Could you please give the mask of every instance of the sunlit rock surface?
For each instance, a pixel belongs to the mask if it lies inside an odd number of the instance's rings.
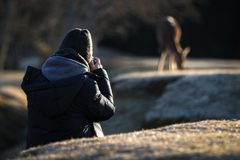
[[[171,83],[166,86],[165,91],[156,101],[156,104],[148,112],[145,116],[146,123],[157,123],[154,125],[161,125],[161,123],[185,121],[197,121],[207,119],[240,119],[240,86],[237,84],[240,84],[240,75],[233,75],[223,74],[221,75],[212,75],[186,76],[181,78],[175,82]]]
[[[24,150],[25,146],[26,133],[27,123],[27,102],[26,97],[20,86],[24,73],[22,72],[9,71],[4,72],[0,72],[0,159],[7,159],[5,158],[10,156],[8,155],[12,155],[17,151],[19,151],[19,149],[14,149],[14,151],[7,151],[13,148],[14,147],[19,146],[20,143],[23,147],[18,147]]]
[[[238,84],[240,84],[240,74],[239,70],[213,70],[187,71],[173,72],[142,72],[122,75],[112,79],[112,84],[115,103],[117,107],[115,116],[108,121],[101,123],[106,134],[110,134],[134,131],[140,130],[143,128],[154,128],[171,124],[184,122],[195,121],[210,119],[240,119],[240,88]]]
[[[15,159],[19,160],[32,159],[40,160],[41,159],[67,159],[71,160],[76,159],[89,159],[93,160],[98,159],[154,159],[179,159],[183,160],[188,159],[198,159],[203,160],[212,159],[225,160],[227,159],[236,160],[240,159],[240,121],[217,121],[215,120],[209,121],[208,120],[195,123],[190,123],[178,124],[156,129],[120,134],[112,135],[101,138],[92,138],[74,139],[66,141],[58,142],[23,151]]]
[[[240,75],[224,75],[213,75],[191,76],[186,76],[181,78],[177,81],[173,83],[168,84],[165,89],[163,95],[158,98],[155,105],[148,112],[145,116],[146,123],[150,122],[159,123],[159,125],[165,121],[173,122],[184,121],[196,121],[206,119],[240,119],[240,86],[237,84],[240,84]]]
[[[26,106],[27,102],[26,101],[26,97],[23,92],[19,87],[4,85],[6,86],[0,86],[0,152],[9,148],[20,142],[25,141],[26,136],[27,118]],[[0,156],[1,158],[1,153]]]

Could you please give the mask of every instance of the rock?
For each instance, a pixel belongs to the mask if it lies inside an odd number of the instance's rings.
[[[26,97],[22,90],[18,87],[7,85],[2,85],[4,86],[0,86],[0,152],[1,152],[19,143],[25,141],[26,137],[27,119],[27,113],[26,108],[27,104]],[[2,152],[0,156],[3,154]]]
[[[142,129],[142,122],[143,124],[145,114],[154,106],[157,99],[164,91],[166,85],[177,80],[180,76],[171,76],[167,77],[128,77],[124,78],[116,79],[112,81],[112,86],[115,104],[116,106],[116,113],[110,120],[102,122],[101,123],[103,130],[106,135],[120,133],[124,133],[134,131],[138,131]]]
[[[240,119],[240,87],[236,84],[240,84],[240,74],[239,70],[201,70],[187,71],[175,72],[144,72],[121,75],[112,79],[112,85],[116,107],[116,114],[108,121],[101,123],[105,134],[112,134],[142,130],[142,128],[147,129],[159,127],[177,123],[210,119]]]
[[[236,84],[240,84],[240,75],[230,75],[224,74],[220,75],[186,76],[181,78],[177,81],[167,85],[165,91],[162,96],[157,99],[156,104],[153,108],[149,110],[145,117],[145,126],[152,127],[171,123],[175,123],[185,121],[197,121],[207,119],[240,119],[240,86]]]
[[[102,123],[101,122],[105,135],[132,132],[132,133],[107,136],[103,138],[99,138],[79,139],[59,142],[40,147],[30,149],[22,152],[17,159],[102,159],[145,159],[178,159],[217,159],[219,155],[221,159],[239,159],[239,125],[240,121],[205,121],[198,123],[187,123],[161,128],[158,127],[181,122],[192,121],[196,121],[206,119],[229,119],[238,118],[239,112],[239,103],[240,91],[238,85],[240,81],[239,70],[235,71],[221,70],[216,71],[211,70],[207,71],[197,71],[165,72],[161,73],[153,72],[145,73],[145,72],[123,75],[112,79],[112,85],[116,107],[116,114],[109,120]],[[143,128],[159,128],[153,130],[145,131],[139,131]],[[186,150],[181,147],[187,145]],[[196,138],[200,141],[195,142]],[[201,147],[197,146],[201,143]],[[178,140],[182,138],[185,140]],[[211,148],[214,148],[212,152]]]
[[[25,94],[20,87],[23,77],[25,73],[22,71],[5,71],[0,73],[0,159],[4,159],[11,158],[17,152],[21,150],[25,149],[26,143],[25,145],[27,130],[27,102]]]
[[[75,139],[52,143],[22,151],[14,160],[23,160],[34,159],[38,160],[43,159],[67,159],[71,160],[76,159],[122,159],[172,159],[196,159],[200,160],[213,159],[223,160],[227,159],[236,160],[240,159],[240,138],[239,134],[240,130],[240,121],[219,121],[214,120],[210,121],[203,121],[195,123],[190,123],[178,124],[156,129],[134,132],[123,134],[111,135],[100,138],[89,138]]]

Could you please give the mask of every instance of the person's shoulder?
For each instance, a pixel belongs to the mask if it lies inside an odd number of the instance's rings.
[[[28,66],[26,71],[25,76],[37,76],[42,73],[41,69],[36,68],[31,66]]]
[[[95,80],[91,78],[89,78],[85,81],[84,85],[87,86],[93,86],[97,84]]]
[[[86,97],[91,96],[89,97],[94,96],[95,96],[95,95],[98,91],[99,90],[97,84],[98,83],[94,80],[90,78],[88,78],[84,83],[81,88],[79,93],[81,96],[79,97],[84,97],[88,96]]]
[[[31,66],[28,66],[25,74],[23,78],[23,81],[21,85],[26,85],[33,84],[35,82],[44,82],[48,81],[43,75],[41,69],[36,68]]]
[[[83,89],[90,91],[95,90],[97,90],[95,89],[99,86],[97,86],[97,82],[93,79],[92,78],[88,78],[84,83],[83,85]]]

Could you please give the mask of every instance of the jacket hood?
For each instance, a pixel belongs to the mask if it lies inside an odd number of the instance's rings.
[[[61,79],[63,79],[75,76],[83,73],[88,71],[88,67],[81,63],[72,59],[67,58],[59,56],[54,56],[49,58],[48,58],[42,67],[42,72],[43,74],[48,80],[53,81]]]
[[[21,86],[23,90],[26,94],[27,95],[28,105],[32,105],[42,114],[48,117],[50,117],[58,115],[63,113],[68,107],[72,101],[79,91],[83,84],[88,78],[88,76],[84,74],[82,74],[68,78],[51,81],[45,78],[45,77],[42,73],[41,69],[34,68],[29,66],[25,75],[22,82]]]

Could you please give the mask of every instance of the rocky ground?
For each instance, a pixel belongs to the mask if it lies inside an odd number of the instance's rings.
[[[109,135],[102,138],[94,138],[74,139],[66,141],[54,143],[23,151],[15,158],[16,160],[35,159],[87,159],[112,159],[116,160],[127,159],[166,159],[187,160],[197,159],[206,160],[211,159],[225,160],[227,159],[236,160],[240,159],[240,121],[230,120],[223,120],[221,121],[213,120],[200,121],[202,122],[191,123],[177,124],[155,129],[128,133],[124,134]]]
[[[190,102],[196,100],[195,96],[199,88],[203,93],[201,97],[205,93],[203,85],[207,88],[207,94],[195,104],[199,107],[199,104],[206,104],[203,114],[209,112],[207,109],[211,103],[206,103],[206,100],[217,100],[217,98],[222,97],[220,102],[225,101],[221,104],[232,104],[230,112],[236,115],[238,114],[239,100],[235,100],[240,97],[238,88],[240,71],[240,61],[236,60],[194,59],[189,59],[186,64],[186,70],[171,72],[167,71],[159,72],[156,71],[158,61],[158,57],[138,57],[130,56],[115,50],[101,48],[98,55],[101,59],[104,68],[108,71],[112,84],[115,103],[117,107],[115,116],[108,121],[102,123],[103,130],[107,136],[103,138],[81,139],[55,143],[35,149],[23,151],[17,159],[65,159],[77,159],[81,158],[86,159],[128,159],[132,157],[136,159],[239,159],[239,121],[230,121],[226,120],[218,121],[211,120],[194,123],[186,123],[160,128],[157,127],[181,122],[198,121],[195,119],[175,119],[163,124],[158,121],[160,116],[157,113],[161,114],[162,110],[173,117],[183,105],[186,100]],[[6,71],[8,72],[0,72],[0,110],[7,103],[12,114],[10,116],[1,111],[0,116],[0,123],[5,125],[0,134],[9,137],[8,132],[4,132],[6,129],[21,136],[11,135],[12,136],[25,140],[26,114],[26,98],[19,87],[25,72]],[[25,148],[25,141],[12,148],[7,150],[7,146],[2,145],[6,150],[0,153],[0,159],[11,158]],[[223,87],[228,98],[212,89]],[[167,97],[173,97],[178,93],[173,100],[182,97],[178,105]],[[208,117],[200,118],[199,120],[214,118],[221,119],[221,117]],[[155,127],[156,129],[145,131],[139,130]],[[193,90],[186,89],[189,83]],[[215,109],[218,109],[218,103],[214,103]],[[188,108],[193,106],[187,106],[184,111],[188,112]],[[235,116],[230,116],[225,119],[231,119]],[[163,101],[172,106],[162,104]],[[185,97],[183,93],[191,94]],[[1,145],[5,137],[2,136]],[[223,107],[220,113],[225,112]],[[170,110],[175,110],[172,115]],[[202,82],[200,86],[198,82]],[[231,96],[235,98],[231,100]]]
[[[117,107],[115,116],[110,121],[106,121],[101,124],[106,134],[110,134],[135,131],[148,128],[154,128],[171,124],[210,119],[240,119],[240,89],[238,85],[240,82],[240,70],[236,69],[237,70],[192,70],[177,72],[165,72],[161,73],[155,72],[138,72],[130,73],[118,76],[112,79],[112,85],[115,103]]]
[[[15,153],[19,152],[20,149],[24,149],[25,143],[26,132],[27,122],[27,114],[26,110],[27,106],[26,96],[20,88],[21,81],[24,74],[23,72],[10,71],[6,71],[4,72],[0,72],[0,159],[4,159],[14,154]]]

